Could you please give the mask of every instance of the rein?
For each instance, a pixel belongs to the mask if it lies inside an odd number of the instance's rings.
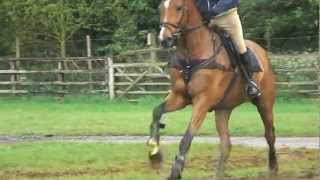
[[[168,28],[171,32],[173,31],[171,31],[172,27],[178,30],[175,34],[174,32],[173,35],[177,35],[183,33],[189,33],[197,30],[203,27],[204,25],[204,23],[202,23],[199,25],[194,27],[184,28],[180,28],[179,25],[178,25],[171,23],[167,22],[164,22],[160,23],[160,25],[161,29],[163,27]]]
[[[188,55],[183,59],[178,58],[180,59],[171,60],[170,65],[171,63],[171,67],[173,67],[179,70],[183,73],[185,82],[189,82],[193,73],[200,69],[211,69],[230,70],[221,64],[216,61],[218,55],[223,47],[222,43],[220,43],[218,47],[214,46],[213,53],[212,57],[211,57],[207,59],[194,59],[188,58]],[[178,7],[182,12],[180,12],[180,17],[177,23],[167,22],[161,22],[160,25],[161,28],[167,28],[171,33],[173,37],[177,38],[183,33],[190,33],[196,31],[205,26],[205,24],[203,21],[199,22],[200,24],[193,27],[188,27],[186,22],[184,25],[185,18],[189,18],[187,17],[188,9],[187,5],[185,0],[183,5]],[[213,44],[217,44],[214,38],[212,38]],[[186,49],[186,54],[188,54],[189,54],[188,49]]]

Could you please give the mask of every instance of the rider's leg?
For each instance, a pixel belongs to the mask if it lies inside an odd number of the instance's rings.
[[[248,74],[249,79],[247,83],[247,94],[251,97],[256,97],[261,95],[261,93],[257,85],[254,81],[252,77],[254,72],[258,70],[259,70],[259,65],[254,55],[249,52],[245,44],[241,22],[238,14],[236,10],[225,15],[216,17],[211,21],[209,26],[217,26],[227,31],[240,54],[241,59],[242,63],[245,67],[246,72],[243,72]]]

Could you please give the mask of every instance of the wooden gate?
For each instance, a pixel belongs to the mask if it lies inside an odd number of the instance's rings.
[[[125,97],[130,99],[132,96],[139,95],[156,95],[167,94],[170,85],[169,80],[169,76],[167,72],[167,63],[118,63],[114,64],[112,63],[108,63],[112,66],[109,66],[109,76],[113,76],[115,78],[110,81],[109,86],[109,92],[115,92],[109,94],[114,94],[115,97],[119,98]],[[111,100],[114,97],[110,96]]]

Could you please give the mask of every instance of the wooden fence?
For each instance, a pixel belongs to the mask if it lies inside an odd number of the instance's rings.
[[[134,99],[141,95],[163,95],[167,94],[170,86],[170,82],[167,70],[167,63],[163,61],[157,61],[153,58],[160,56],[152,51],[152,59],[147,59],[142,56],[143,60],[129,61],[132,63],[127,63],[128,59],[121,57],[106,58],[108,57],[98,58],[85,57],[60,59],[58,58],[4,58],[0,59],[0,94],[26,94],[51,93],[60,95],[78,93],[97,93],[106,95],[109,99],[122,98]],[[279,88],[278,92],[302,94],[312,96],[319,97],[320,93],[320,69],[317,55],[272,55],[271,58],[278,79],[277,84]]]

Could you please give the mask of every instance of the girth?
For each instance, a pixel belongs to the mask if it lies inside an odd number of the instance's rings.
[[[189,59],[189,60],[177,58],[177,57],[172,58],[170,62],[170,67],[173,68],[178,69],[181,73],[182,71],[184,79],[187,83],[188,82],[190,81],[193,74],[197,71],[201,69],[213,69],[228,70],[228,68],[224,65],[217,62],[217,57],[221,50],[223,46],[224,45],[220,45],[211,58],[207,59]]]

